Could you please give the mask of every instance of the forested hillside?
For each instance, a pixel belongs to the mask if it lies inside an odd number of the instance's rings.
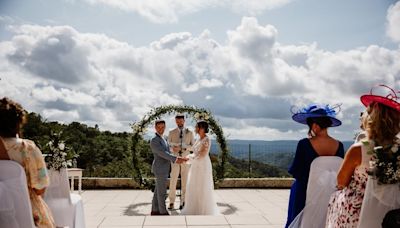
[[[132,177],[134,171],[132,166],[131,143],[131,134],[126,132],[118,133],[113,133],[109,131],[100,131],[97,126],[92,127],[81,123],[75,122],[68,124],[63,124],[56,122],[50,122],[46,121],[39,115],[31,112],[28,116],[28,121],[23,130],[23,137],[33,140],[42,150],[45,154],[46,145],[50,140],[52,133],[61,133],[61,138],[65,141],[66,145],[69,149],[69,156],[77,155],[77,166],[84,169],[84,176],[101,177]],[[248,162],[239,158],[229,157],[226,167],[226,177],[275,177],[288,176],[287,172],[281,168],[255,161],[252,162],[252,170],[250,175]],[[147,140],[142,140],[139,145],[144,164],[144,176],[152,176],[150,168],[153,157]],[[217,162],[216,156],[212,155],[213,163]]]

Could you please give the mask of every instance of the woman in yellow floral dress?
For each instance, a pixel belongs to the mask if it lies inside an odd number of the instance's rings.
[[[33,217],[36,226],[40,228],[51,228],[56,227],[50,210],[42,198],[46,188],[49,184],[49,179],[46,166],[41,152],[34,142],[24,139],[17,138],[21,128],[25,121],[26,112],[19,104],[7,98],[0,99],[0,160],[12,160],[17,162],[22,165],[26,173],[28,189],[31,202]]]

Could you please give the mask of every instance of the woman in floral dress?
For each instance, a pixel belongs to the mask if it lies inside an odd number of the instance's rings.
[[[36,227],[43,228],[53,228],[55,225],[51,212],[42,197],[49,184],[49,178],[45,162],[41,152],[34,142],[24,139],[17,138],[20,130],[25,121],[26,112],[19,104],[7,98],[0,99],[0,160],[12,160],[18,162],[25,170],[29,194],[31,202],[33,217]]]
[[[357,227],[363,199],[367,180],[368,178],[367,170],[369,166],[369,161],[371,156],[366,153],[369,151],[369,146],[363,145],[362,142],[358,142],[351,147],[346,154],[341,168],[338,174],[338,183],[337,187],[339,191],[337,191],[332,195],[329,203],[326,228],[353,228]]]
[[[337,178],[337,188],[340,190],[332,194],[328,210],[326,228],[352,228],[358,226],[367,182],[369,177],[367,172],[370,167],[370,162],[373,155],[374,146],[383,146],[391,144],[396,135],[400,130],[400,114],[400,105],[396,100],[398,99],[395,92],[385,97],[373,95],[371,89],[371,94],[362,96],[360,101],[367,107],[366,138],[353,145],[346,154],[345,158]],[[379,223],[382,221],[376,221]]]

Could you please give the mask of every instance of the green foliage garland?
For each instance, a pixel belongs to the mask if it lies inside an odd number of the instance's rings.
[[[138,145],[140,141],[148,126],[163,115],[167,114],[178,113],[186,113],[197,120],[203,120],[208,122],[211,133],[215,134],[221,152],[217,167],[216,168],[216,175],[215,175],[217,183],[224,178],[225,166],[228,156],[228,149],[225,137],[224,136],[222,128],[217,121],[209,111],[203,108],[198,108],[194,106],[180,105],[168,105],[166,106],[161,106],[153,109],[149,112],[138,122],[134,122],[131,126],[133,130],[132,141],[132,157],[133,165],[135,172],[135,180],[142,186],[147,187],[151,186],[151,183],[144,179],[142,174],[143,166],[140,161],[140,148]]]

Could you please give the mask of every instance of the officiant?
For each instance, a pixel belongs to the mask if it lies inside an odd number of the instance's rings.
[[[194,142],[194,135],[192,131],[185,127],[185,116],[179,112],[175,117],[175,120],[177,127],[169,132],[168,138],[168,142],[171,148],[172,153],[177,156],[184,157],[188,156],[190,153],[190,149]],[[176,197],[176,187],[178,178],[180,173],[181,181],[180,185],[181,187],[181,194],[180,209],[182,209],[184,205],[187,179],[190,166],[189,164],[180,164],[172,163],[171,166],[170,180],[169,191],[169,201],[170,203],[168,209],[174,209],[174,205]]]

